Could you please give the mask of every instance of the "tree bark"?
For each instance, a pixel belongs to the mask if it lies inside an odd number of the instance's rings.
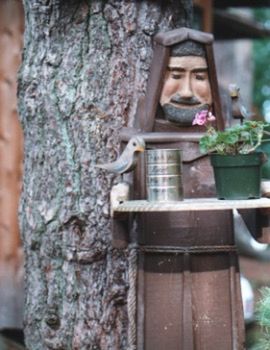
[[[111,236],[108,195],[112,185],[118,181],[117,177],[95,168],[95,163],[102,163],[115,159],[119,148],[118,131],[123,125],[133,125],[138,99],[144,95],[152,56],[152,36],[158,32],[182,26],[190,26],[192,14],[191,0],[175,1],[94,1],[24,0],[26,24],[24,56],[19,78],[19,105],[25,140],[24,182],[20,208],[21,231],[24,245],[26,278],[25,329],[27,349],[72,349],[77,350],[102,349],[107,350],[128,349],[127,329],[128,325],[127,309],[128,275],[128,250],[119,251],[111,247]]]

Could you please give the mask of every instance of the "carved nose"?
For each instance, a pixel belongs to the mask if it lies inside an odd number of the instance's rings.
[[[187,80],[180,86],[178,90],[178,94],[183,98],[190,98],[194,95],[193,94],[191,86],[189,79],[185,79]]]

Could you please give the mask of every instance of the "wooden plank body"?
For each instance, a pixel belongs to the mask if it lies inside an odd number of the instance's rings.
[[[140,350],[163,349],[177,350],[184,349],[190,350],[197,349],[213,350],[218,348],[226,350],[231,349],[244,349],[244,329],[239,281],[239,272],[237,254],[234,244],[231,210],[215,212],[211,211],[180,213],[151,213],[143,214],[141,233],[139,237],[141,267],[141,282],[138,287],[139,298],[144,302],[143,311],[138,310],[138,318],[144,322],[144,333],[138,334]]]

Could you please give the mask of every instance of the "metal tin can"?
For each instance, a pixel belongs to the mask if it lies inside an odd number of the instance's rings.
[[[148,176],[157,176],[162,175],[160,176],[169,175],[179,175],[180,173],[179,169],[180,165],[179,163],[173,164],[159,163],[155,163],[157,164],[148,164],[147,167]]]
[[[148,175],[147,180],[147,185],[153,187],[167,187],[165,186],[173,187],[177,187],[181,181],[181,176],[179,175]]]
[[[146,150],[146,169],[147,177],[146,181],[147,187],[147,197],[148,201],[158,201],[162,202],[167,201],[176,201],[183,200],[183,190],[182,183],[181,150],[177,149],[157,149],[153,150]]]

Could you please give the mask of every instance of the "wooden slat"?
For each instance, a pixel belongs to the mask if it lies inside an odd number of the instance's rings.
[[[225,125],[224,124],[224,119],[222,113],[221,103],[220,98],[218,84],[216,69],[215,61],[214,56],[213,49],[212,45],[207,45],[205,46],[207,57],[207,61],[209,73],[209,79],[211,87],[212,98],[213,100],[214,114],[216,118],[216,123],[218,130],[224,130]]]
[[[130,128],[122,128],[120,134],[121,141],[122,140],[126,142],[129,141],[132,136],[137,135],[142,137],[146,143],[162,143],[179,142],[183,141],[198,142],[205,133],[198,133],[192,132],[188,133],[180,132],[145,132],[139,133],[136,129]]]
[[[227,0],[213,0],[214,6],[216,8],[236,7],[266,7],[270,6],[270,1],[268,0],[255,0],[257,1],[251,0],[233,0],[235,1]]]
[[[213,0],[193,0],[194,6],[201,8],[202,12],[202,23],[203,27],[202,30],[206,32],[210,32],[210,34],[213,30],[212,29],[213,8]]]
[[[198,198],[194,199],[186,199],[182,201],[168,202],[151,202],[144,200],[129,201],[125,202],[114,208],[114,212],[149,212],[184,211],[191,211],[222,210],[240,209],[261,208],[270,208],[270,199],[266,198],[243,200],[219,200],[215,198]]]
[[[246,17],[234,14],[219,10],[214,10],[214,34],[216,39],[235,39],[254,38],[252,39],[258,38],[262,38],[269,37],[270,33],[269,29],[265,28],[262,24],[251,19]]]
[[[26,350],[26,348],[21,345],[17,344],[19,343],[14,342],[11,340],[7,338],[0,334],[0,349],[3,350]]]
[[[167,65],[168,64],[170,49],[157,43],[155,47],[151,69],[149,76],[149,80],[147,86],[145,101],[144,112],[140,111],[140,113],[137,117],[139,120],[139,126],[142,131],[150,132],[153,128],[155,118],[160,96]]]

